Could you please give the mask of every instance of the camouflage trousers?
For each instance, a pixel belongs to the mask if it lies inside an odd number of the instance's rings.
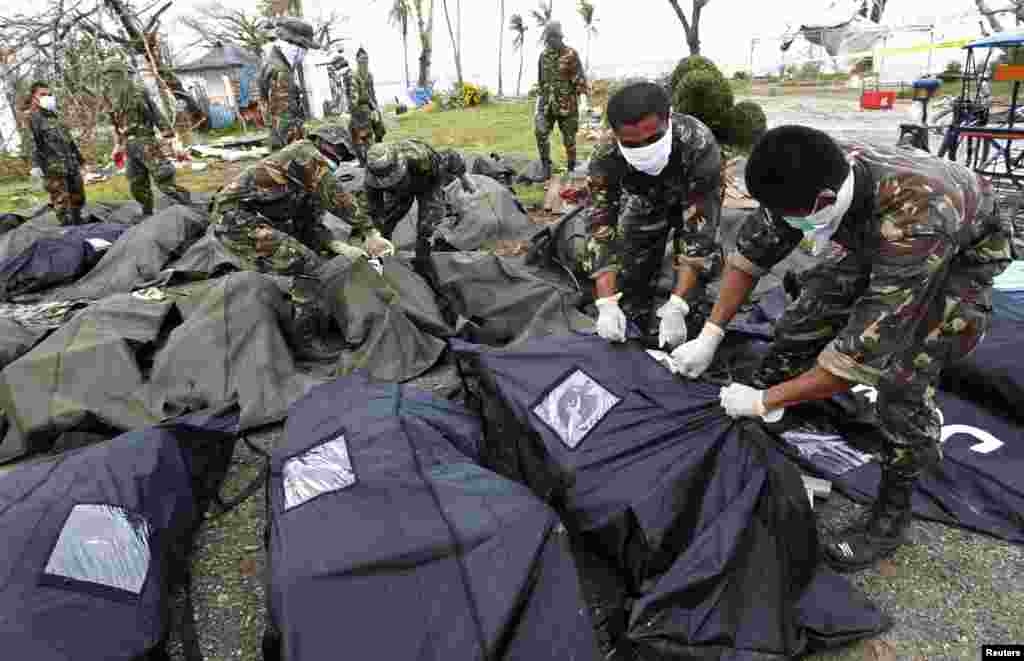
[[[386,128],[383,122],[381,114],[377,111],[372,109],[367,105],[361,105],[356,107],[355,112],[361,112],[366,114],[370,119],[370,125],[375,142],[382,142],[387,132]]]
[[[883,468],[897,479],[912,480],[941,459],[941,418],[934,399],[936,385],[941,371],[947,365],[968,355],[979,345],[990,324],[991,279],[975,278],[970,271],[958,271],[955,263],[946,262],[943,276],[935,278],[922,303],[928,310],[919,328],[905,327],[900,329],[901,337],[878,337],[879,343],[898,342],[907,349],[895,353],[881,371],[877,385],[876,415],[883,444],[881,460]],[[840,249],[800,277],[802,288],[798,299],[790,305],[775,328],[775,339],[771,350],[754,379],[756,387],[765,388],[796,377],[815,366],[818,356],[847,325],[857,302],[868,288],[872,272],[855,257]]]
[[[561,116],[548,110],[539,112],[535,118],[535,133],[539,156],[543,162],[550,162],[550,135],[557,124],[561,133],[564,147],[565,147],[567,160],[576,161],[576,139],[579,128],[579,119],[578,114],[572,113],[567,116]]]
[[[270,129],[270,148],[272,152],[277,151],[294,142],[301,140],[305,137],[304,118],[284,112],[266,118],[265,122]]]
[[[45,186],[46,190],[49,194],[51,205],[61,225],[73,225],[81,222],[80,210],[86,204],[86,197],[83,180],[79,171],[75,170],[73,173],[63,176],[47,176]]]
[[[416,255],[420,258],[424,258],[429,255],[434,234],[438,225],[444,218],[446,214],[444,191],[439,186],[423,193],[393,194],[405,199],[395,200],[394,209],[410,209],[413,199],[417,201],[418,213],[416,228]],[[389,213],[380,226],[381,235],[390,240],[398,224],[408,211],[404,213]]]
[[[164,154],[161,146],[156,140],[142,139],[132,139],[127,144],[127,162],[126,173],[133,198],[142,205],[144,214],[153,214],[154,201],[151,180],[163,194],[180,204],[189,204],[191,200],[190,192],[176,184],[176,172],[172,163]]]
[[[685,221],[682,207],[655,204],[642,196],[629,194],[624,197],[618,221],[620,247],[610,247],[621,259],[617,285],[623,296],[621,303],[624,313],[643,327],[650,322],[658,281],[664,271],[666,252],[670,235],[673,243],[673,270],[681,267],[688,253],[684,227]],[[724,259],[721,248],[717,246],[712,255],[707,257],[697,286],[688,293],[687,300],[691,308],[691,316],[706,317],[710,312],[712,302],[707,291],[707,285],[721,275]],[[587,250],[577,267],[589,278],[595,264],[612,261],[597,253],[609,246],[600,246],[589,240]],[[709,210],[717,224],[721,209],[715,197]]]
[[[267,219],[247,210],[235,208],[225,210],[215,209],[211,216],[210,233],[226,250],[240,262],[242,269],[285,276],[314,276],[324,261],[316,252],[292,236],[273,227]],[[292,287],[291,296],[299,303],[305,303],[300,288]]]

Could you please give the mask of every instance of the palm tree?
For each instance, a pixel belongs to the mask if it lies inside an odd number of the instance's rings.
[[[457,76],[458,85],[461,87],[464,81],[462,70],[460,39],[453,29],[447,5],[447,0],[442,0],[442,4],[448,29],[453,47]],[[460,13],[460,3],[456,11]],[[460,20],[460,16],[457,16],[457,24]]]
[[[391,9],[388,17],[389,23],[399,29],[402,37],[404,56],[405,83],[407,88],[410,86],[410,73],[408,59],[408,33],[409,21],[411,10],[407,0],[394,0],[394,4]]]
[[[594,17],[595,9],[593,3],[586,0],[578,0],[578,12],[583,20],[587,37],[585,69],[589,80],[590,74],[589,60],[590,54],[591,37],[597,34],[597,30]]]
[[[552,19],[553,7],[553,0],[548,0],[547,4],[542,0],[540,0],[538,9],[531,10],[531,14],[541,31],[541,38],[543,38],[543,30]]]
[[[500,15],[499,28],[499,46],[498,69],[498,74],[499,78],[498,85],[498,97],[503,97],[503,68],[502,64],[504,35],[505,5],[505,0],[499,0],[499,11]]]
[[[525,50],[525,33],[529,30],[524,22],[522,15],[516,13],[511,16],[510,21],[509,29],[515,33],[515,36],[512,44],[514,49],[520,52],[520,64],[518,77],[517,81],[516,96],[520,96],[521,88],[521,82]]]

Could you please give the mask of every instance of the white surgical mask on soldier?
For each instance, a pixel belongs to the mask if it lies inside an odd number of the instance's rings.
[[[51,95],[40,97],[39,101],[40,107],[51,112],[55,112],[57,105],[56,98]]]
[[[626,147],[619,142],[620,151],[631,166],[651,176],[658,176],[667,165],[671,154],[672,144],[672,124],[670,119],[664,135],[655,143],[642,147]]]

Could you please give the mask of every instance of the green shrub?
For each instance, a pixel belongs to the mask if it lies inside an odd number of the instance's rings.
[[[733,106],[729,112],[729,124],[727,134],[727,143],[745,149],[754,145],[767,129],[767,118],[762,108],[756,103],[749,101],[744,101]]]
[[[699,68],[686,74],[674,88],[672,96],[674,111],[692,115],[704,122],[720,139],[724,138],[729,122],[729,111],[735,102],[731,85],[717,69]]]
[[[750,80],[750,74],[745,71],[737,71],[733,74],[732,79],[736,81],[746,81]]]
[[[694,55],[682,59],[677,65],[672,73],[669,81],[670,89],[675,90],[684,77],[689,73],[696,70],[710,70],[722,75],[717,66],[708,58],[698,55]]]

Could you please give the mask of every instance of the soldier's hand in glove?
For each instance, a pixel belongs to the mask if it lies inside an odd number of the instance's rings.
[[[370,257],[374,258],[391,256],[395,255],[395,248],[392,242],[384,238],[381,234],[379,230],[372,230],[367,235],[365,241],[365,248]]]
[[[368,257],[366,251],[339,240],[333,240],[328,243],[328,248],[337,255],[343,255],[354,260],[360,257]]]
[[[690,378],[697,378],[710,366],[715,354],[725,335],[724,331],[716,325],[707,321],[698,337],[677,347],[671,355],[676,368],[675,372]]]
[[[659,327],[659,348],[667,347],[674,348],[687,340],[686,316],[689,311],[689,307],[685,300],[678,296],[673,294],[665,304],[659,308],[656,314],[661,319]]]
[[[32,179],[43,179],[43,173],[42,169],[37,167],[33,167],[30,172]]]
[[[599,312],[597,323],[597,331],[599,336],[611,342],[626,342],[626,318],[618,303],[623,294],[619,293],[605,298],[597,299],[595,303]]]
[[[765,391],[741,384],[735,383],[721,389],[720,394],[720,402],[727,415],[734,418],[758,416],[768,422],[776,422],[781,419],[784,413],[784,408],[769,412],[765,407],[764,400]]]

